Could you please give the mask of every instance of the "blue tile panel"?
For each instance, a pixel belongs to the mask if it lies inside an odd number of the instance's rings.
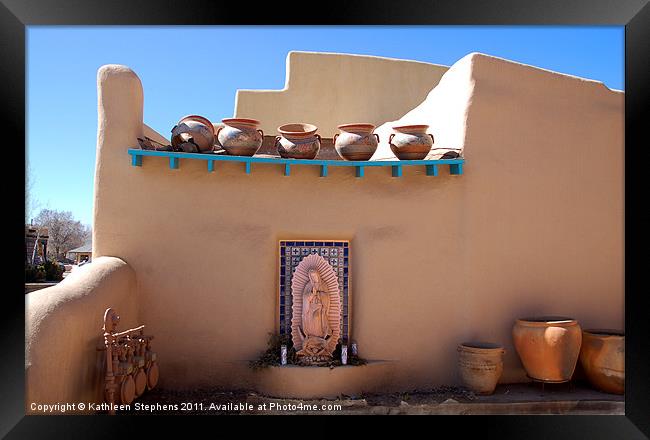
[[[349,243],[345,241],[332,241],[328,242],[318,241],[280,241],[280,250],[279,254],[280,268],[279,304],[280,308],[279,320],[280,334],[291,334],[291,307],[292,303],[291,286],[291,277],[297,266],[304,257],[311,254],[317,254],[324,257],[330,264],[338,276],[341,299],[341,339],[349,340],[349,319],[348,314],[349,306],[348,285]]]

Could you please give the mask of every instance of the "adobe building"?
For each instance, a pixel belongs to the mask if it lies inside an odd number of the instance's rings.
[[[88,262],[92,261],[92,242],[90,241],[85,243],[81,246],[73,249],[67,252],[66,257],[74,260],[77,265],[80,263],[85,261]]]
[[[153,93],[127,66],[107,65],[98,69],[98,137],[95,176],[92,263],[81,267],[56,286],[27,295],[26,373],[28,401],[53,402],[101,399],[96,347],[101,340],[102,315],[109,306],[121,315],[120,329],[144,323],[154,338],[160,366],[160,386],[170,389],[210,386],[226,389],[250,389],[273,396],[324,397],[363,392],[408,390],[458,384],[457,344],[473,340],[498,342],[506,348],[501,384],[529,381],[511,341],[514,319],[529,315],[558,314],[575,317],[583,328],[624,328],[623,211],[624,94],[597,82],[473,52],[449,67],[413,61],[353,55],[293,52],[287,56],[287,82],[283,90],[239,90],[233,116],[259,119],[266,134],[273,137],[279,124],[304,121],[316,125],[325,142],[331,142],[339,123],[366,122],[376,125],[381,143],[365,170],[330,165],[324,177],[321,166],[283,164],[182,159],[129,154],[143,135],[167,144],[169,139],[148,127],[143,119],[144,92]],[[288,309],[281,301],[283,267],[319,243],[337,243],[349,253],[340,257],[347,288],[345,330],[368,365],[332,368],[285,366],[253,371],[246,363],[264,352],[269,334],[288,328]],[[428,124],[438,149],[459,151],[463,169],[440,166],[435,175],[419,166],[403,166],[399,173],[377,162],[395,160],[387,140],[395,124]],[[224,115],[204,115],[217,121]]]
[[[30,224],[31,225],[25,225],[25,264],[38,264],[47,260],[47,244],[49,239],[48,228],[44,227],[40,227],[40,228]]]

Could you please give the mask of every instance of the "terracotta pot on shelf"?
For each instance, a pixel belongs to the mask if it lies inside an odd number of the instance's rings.
[[[314,159],[320,150],[321,138],[316,132],[318,128],[314,125],[301,123],[291,123],[278,127],[278,131],[282,136],[276,136],[275,145],[280,156],[284,158],[305,159]]]
[[[497,344],[486,342],[466,342],[459,345],[457,349],[459,353],[458,364],[461,381],[463,385],[478,394],[492,394],[503,372],[503,355],[505,351],[503,347]]]
[[[428,155],[434,143],[434,138],[432,134],[426,132],[430,126],[427,125],[405,125],[401,126],[395,126],[391,128],[398,133],[392,133],[389,137],[389,144],[391,149],[397,158],[401,160],[422,160]]]
[[[260,123],[258,120],[245,118],[227,118],[222,120],[224,126],[218,128],[215,137],[218,143],[217,145],[222,147],[227,154],[241,156],[252,156],[258,151],[262,144],[264,134],[262,130],[257,128]]]
[[[559,383],[569,381],[574,373],[580,351],[582,336],[581,329],[576,319],[558,316],[542,316],[517,319],[512,331],[515,348],[529,377],[535,380],[546,382]]]
[[[171,142],[173,147],[177,150],[181,150],[187,152],[196,152],[202,153],[214,151],[214,139],[215,134],[214,127],[208,119],[197,115],[190,115],[182,118],[172,130],[172,137]]]
[[[597,329],[583,330],[582,337],[582,344],[579,358],[586,375],[592,385],[602,391],[615,394],[624,394],[625,386],[625,337],[623,331]]]
[[[368,161],[376,151],[379,141],[379,136],[373,132],[375,125],[367,123],[354,123],[350,124],[344,124],[337,127],[341,132],[333,137],[335,149],[342,159],[350,161]]]

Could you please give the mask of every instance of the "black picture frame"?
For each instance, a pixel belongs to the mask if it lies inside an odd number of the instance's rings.
[[[69,0],[54,1],[2,0],[0,7],[0,37],[3,119],[5,136],[12,144],[25,143],[25,27],[32,25],[226,25],[292,24],[313,25],[331,24],[398,25],[516,25],[625,25],[625,137],[625,247],[626,391],[624,416],[564,416],[558,417],[518,416],[473,417],[469,418],[440,417],[423,423],[442,433],[452,431],[465,433],[473,427],[493,436],[519,438],[609,438],[632,439],[650,437],[650,364],[647,353],[650,349],[650,328],[647,310],[643,305],[647,290],[644,285],[647,259],[644,251],[650,248],[649,231],[650,219],[644,196],[648,183],[643,181],[648,149],[640,140],[650,97],[647,75],[650,71],[650,9],[647,0],[494,0],[490,1],[452,0],[431,2],[339,1],[313,6],[273,2],[214,2],[187,0],[182,2]],[[4,296],[13,300],[0,325],[3,353],[0,364],[0,437],[25,438],[59,435],[67,437],[93,437],[114,436],[113,429],[129,432],[137,426],[148,430],[152,424],[127,417],[59,417],[25,416],[24,369],[25,329],[24,306],[17,291],[23,288],[22,268],[18,267],[19,249],[25,249],[18,230],[24,227],[18,207],[10,218],[11,229],[4,231],[9,243],[9,262],[6,267],[11,283]],[[20,154],[15,151],[7,152],[10,145],[5,143],[5,164],[20,162]],[[11,187],[20,185],[21,169],[7,180]],[[16,188],[13,201],[20,207],[20,192]],[[117,427],[117,419],[128,421],[129,427]]]

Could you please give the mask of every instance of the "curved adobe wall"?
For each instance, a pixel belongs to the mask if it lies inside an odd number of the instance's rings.
[[[26,413],[39,413],[31,404],[53,404],[65,402],[102,402],[103,377],[100,370],[104,353],[96,350],[98,346],[103,346],[102,328],[104,311],[112,306],[121,317],[119,328],[126,329],[135,325],[138,321],[137,295],[134,271],[121,259],[109,257],[94,258],[92,263],[78,268],[62,281],[55,286],[26,294]]]
[[[238,163],[217,164],[215,173],[207,173],[204,162],[181,161],[180,170],[170,170],[164,158],[144,158],[143,167],[130,167],[126,149],[137,145],[135,138],[142,129],[142,89],[136,75],[126,69],[99,70],[100,128],[97,158],[94,255],[119,255],[138,275],[140,319],[156,337],[156,349],[161,360],[161,386],[180,388],[190,386],[255,387],[262,376],[248,370],[242,361],[256,357],[264,349],[268,333],[275,330],[277,283],[277,240],[291,238],[351,239],[352,333],[364,358],[394,360],[392,386],[406,388],[456,383],[456,344],[473,338],[504,343],[507,350],[503,382],[526,379],[510,339],[515,317],[537,313],[574,315],[586,327],[623,327],[623,96],[596,83],[474,53],[459,61],[446,75],[435,95],[446,97],[428,103],[422,119],[453,106],[448,123],[436,128],[439,139],[456,139],[465,150],[466,163],[463,176],[451,176],[442,168],[438,177],[426,177],[423,170],[405,167],[403,178],[390,178],[390,169],[367,169],[364,179],[355,178],[353,169],[331,167],[328,178],[320,178],[318,167],[292,167],[291,177],[284,177],[282,167],[255,165],[249,176]]]

